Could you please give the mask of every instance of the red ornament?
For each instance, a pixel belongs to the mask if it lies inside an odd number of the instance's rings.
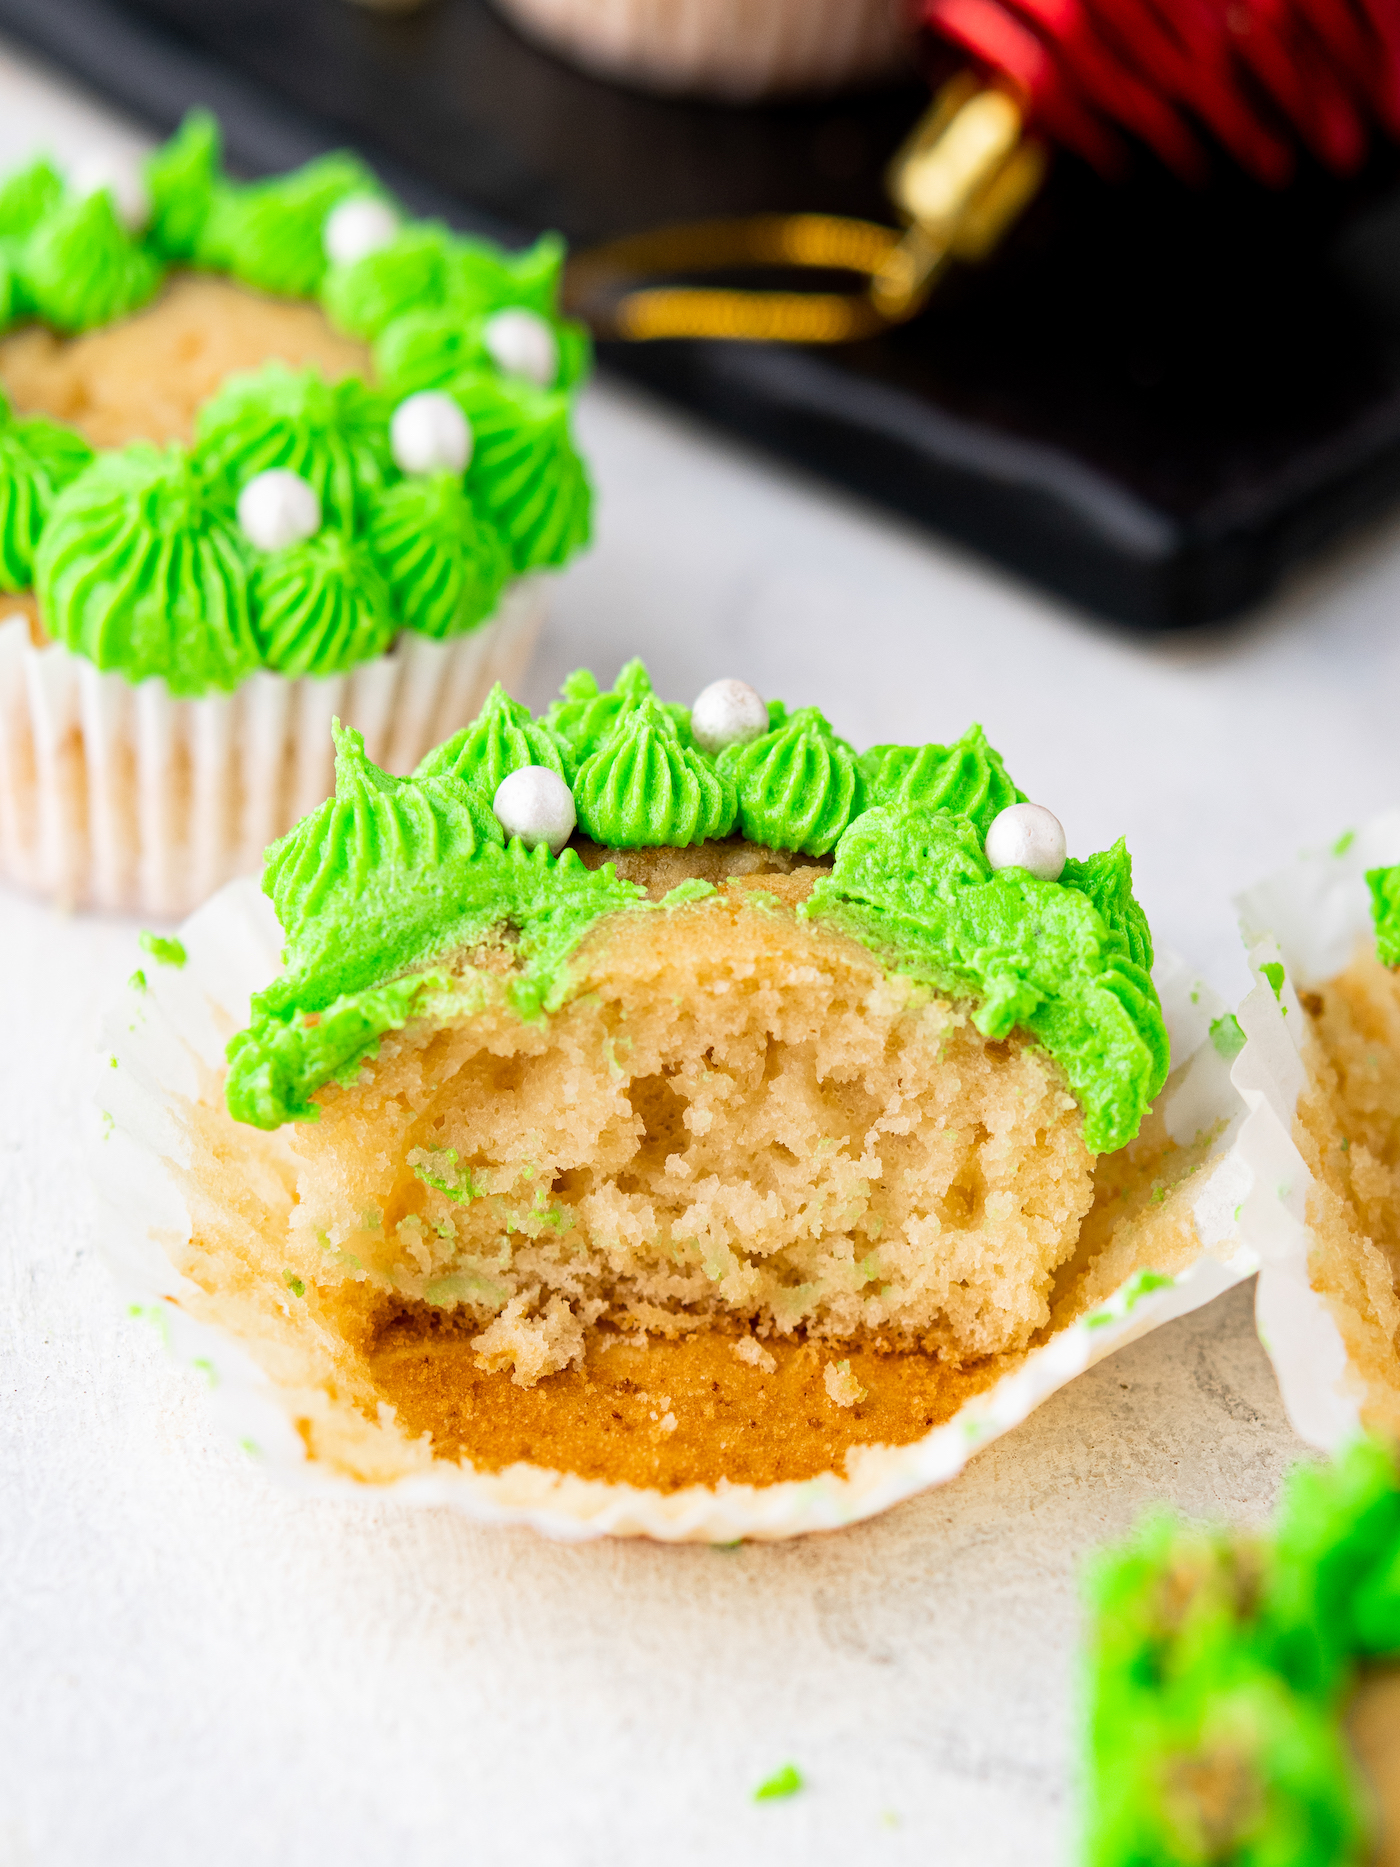
[[[1301,152],[1342,177],[1362,167],[1376,133],[1400,141],[1400,0],[915,0],[917,22],[1014,94],[1032,127],[1081,156],[1107,177],[1121,174],[1129,158],[1122,131],[1143,142],[1182,180],[1199,185],[1209,173],[1208,146],[1212,140],[1258,181],[1279,188],[1291,179]]]

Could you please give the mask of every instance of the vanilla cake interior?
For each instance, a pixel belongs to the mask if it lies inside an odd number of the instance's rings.
[[[841,1469],[853,1448],[917,1440],[1142,1267],[1171,1274],[1199,1253],[1188,1182],[1206,1147],[1178,1148],[1151,1114],[1129,1146],[1095,1159],[1082,1144],[1080,1113],[1048,1053],[1018,1036],[990,1043],[973,1030],[965,1009],[886,971],[863,945],[794,911],[825,866],[730,840],[686,850],[603,852],[656,897],[686,875],[731,876],[715,898],[663,914],[612,915],[589,932],[576,959],[576,994],[550,1018],[525,1022],[503,1009],[389,1035],[359,1084],[320,1092],[321,1120],[260,1134],[230,1120],[215,1082],[192,1114],[188,1189],[196,1230],[179,1267],[207,1293],[203,1308],[259,1344],[259,1357],[301,1396],[300,1430],[317,1457],[369,1479],[448,1459],[495,1471],[522,1461],[591,1478],[662,1488],[802,1479]],[[460,958],[508,972],[508,946]]]

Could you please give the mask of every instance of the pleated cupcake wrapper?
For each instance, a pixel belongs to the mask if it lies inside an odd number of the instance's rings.
[[[1313,1289],[1308,1268],[1313,1240],[1306,1218],[1314,1180],[1293,1138],[1299,1097],[1308,1081],[1303,1049],[1308,1027],[1296,994],[1320,988],[1344,970],[1373,930],[1365,870],[1400,863],[1400,810],[1391,810],[1326,851],[1307,855],[1237,897],[1236,904],[1256,983],[1238,1013],[1248,1041],[1235,1064],[1234,1078],[1251,1109],[1244,1140],[1254,1182],[1240,1225],[1261,1259],[1255,1313],[1260,1339],[1273,1362],[1287,1413],[1299,1436],[1322,1451],[1336,1451],[1360,1430],[1362,1386],[1351,1371],[1340,1332],[1322,1296]],[[1283,966],[1278,991],[1263,968]]]
[[[428,750],[474,717],[494,680],[512,686],[527,665],[545,613],[545,581],[531,576],[508,588],[494,616],[470,634],[443,643],[405,630],[389,652],[340,676],[290,678],[264,671],[229,693],[193,700],[174,699],[159,678],[133,684],[54,644],[35,648],[24,616],[8,618],[0,596],[0,877],[63,905],[142,913],[165,919],[188,913],[230,878],[258,870],[264,848],[328,795],[333,785],[332,716],[363,732],[370,757],[399,774],[411,770]]]
[[[270,907],[252,882],[232,883],[187,922],[180,935],[188,957],[183,969],[147,966],[148,991],[129,994],[110,1016],[99,1082],[105,1140],[95,1151],[106,1257],[128,1306],[156,1323],[174,1354],[206,1379],[219,1425],[277,1478],[309,1493],[451,1507],[480,1522],[529,1524],[554,1537],[647,1536],[665,1541],[775,1539],[852,1524],[959,1474],[971,1454],[1013,1428],[1055,1391],[1115,1350],[1209,1300],[1255,1271],[1258,1259],[1243,1243],[1237,1217],[1251,1180],[1238,1146],[1247,1111],[1209,1037],[1225,1006],[1181,961],[1164,957],[1156,974],[1172,1036],[1174,1065],[1162,1105],[1169,1134],[1184,1146],[1213,1131],[1212,1150],[1197,1176],[1193,1210],[1200,1256],[1172,1278],[1139,1271],[1094,1311],[1061,1330],[998,1383],[915,1444],[861,1451],[841,1474],[763,1487],[726,1484],[663,1493],[516,1466],[488,1475],[439,1460],[431,1469],[371,1487],[312,1459],[294,1423],[296,1396],[276,1383],[243,1344],[181,1306],[197,1294],[176,1269],[166,1248],[187,1246],[193,1228],[177,1173],[190,1156],[189,1107],[220,1062],[229,1032],[247,1023],[248,998],[277,972],[281,935]]]
[[[663,91],[695,91],[738,99],[784,92],[819,91],[878,76],[897,69],[907,37],[900,0],[736,0],[496,0],[501,10],[526,32],[593,68]]]

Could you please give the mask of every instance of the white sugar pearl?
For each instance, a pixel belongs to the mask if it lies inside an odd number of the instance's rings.
[[[322,234],[323,247],[329,262],[339,265],[350,265],[390,245],[400,231],[398,217],[386,202],[371,196],[352,196],[339,202],[327,215]]]
[[[271,469],[258,474],[245,485],[237,500],[237,517],[242,530],[255,546],[266,551],[281,549],[313,536],[321,526],[321,505],[317,492],[305,479],[288,469]]]
[[[569,787],[557,773],[545,767],[527,766],[515,770],[504,778],[494,794],[492,808],[507,838],[520,837],[531,849],[544,843],[558,856],[576,827],[576,811]]]
[[[104,189],[110,193],[118,220],[129,233],[138,233],[148,225],[152,215],[152,201],[139,164],[133,159],[94,153],[76,163],[70,175],[70,184],[75,194],[85,198]]]
[[[1017,866],[1044,880],[1053,881],[1059,878],[1066,861],[1066,838],[1060,822],[1047,808],[1031,803],[1020,803],[1007,807],[995,817],[985,838],[985,853],[993,871]]]
[[[525,309],[512,308],[498,312],[488,319],[483,331],[484,343],[493,360],[504,373],[521,377],[542,388],[553,387],[560,367],[558,344],[552,329],[543,318]]]
[[[753,687],[739,679],[720,679],[707,686],[696,699],[692,707],[691,726],[696,743],[713,757],[728,746],[748,744],[769,731],[768,705]]]
[[[465,470],[474,449],[471,426],[458,404],[449,395],[436,391],[425,391],[409,397],[396,407],[390,425],[391,448],[396,465],[406,474],[423,474],[443,470],[459,473]]]

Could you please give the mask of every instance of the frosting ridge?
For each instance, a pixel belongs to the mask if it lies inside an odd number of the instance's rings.
[[[477,787],[490,800],[506,776],[514,770],[532,766],[550,768],[569,784],[576,769],[570,746],[543,723],[534,723],[529,708],[511,699],[500,682],[496,682],[476,720],[427,755],[413,775],[416,779],[449,774]]]
[[[0,590],[25,591],[33,584],[33,555],[57,493],[89,465],[93,452],[80,435],[42,417],[16,418],[6,397],[0,390]]]
[[[380,392],[351,377],[329,384],[315,368],[295,370],[275,360],[257,370],[231,377],[198,412],[195,457],[203,473],[226,480],[234,497],[246,482],[267,469],[284,468],[299,474],[317,491],[325,519],[348,529],[370,499],[395,473],[390,452],[387,402]]]
[[[134,683],[156,675],[164,677],[173,695],[194,697],[212,689],[231,688],[260,665],[249,612],[247,560],[228,505],[177,445],[165,450],[139,443],[97,458],[57,495],[35,554],[35,585],[49,633],[102,668],[118,670]]]
[[[817,707],[805,707],[790,715],[775,729],[746,745],[729,747],[719,755],[716,768],[736,786],[739,824],[746,839],[772,847],[799,850],[815,857],[829,853],[861,806],[861,777],[853,748],[837,738]]]
[[[618,849],[657,846],[683,847],[730,834],[738,807],[732,782],[714,769],[700,753],[682,744],[674,721],[654,699],[646,695],[623,713],[602,745],[581,763],[573,788],[579,826],[595,842]]]
[[[506,546],[494,526],[477,512],[454,473],[414,475],[382,490],[369,504],[364,535],[380,572],[388,584],[398,616],[405,625],[440,640],[466,633],[493,614],[513,567]]]
[[[253,626],[264,666],[288,676],[333,674],[385,652],[398,630],[390,593],[367,548],[330,527],[308,539],[259,558],[251,581]]]

